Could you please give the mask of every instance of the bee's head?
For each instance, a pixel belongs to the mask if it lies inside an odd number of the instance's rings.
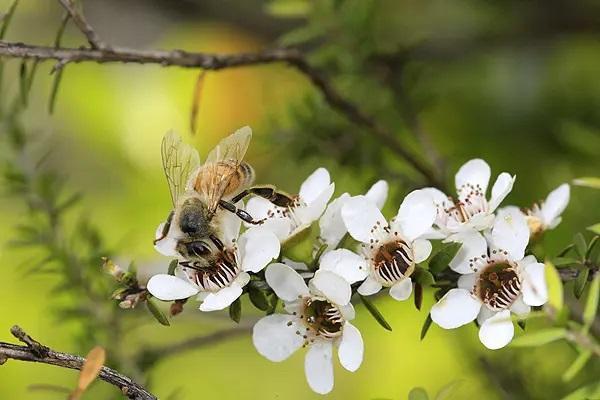
[[[211,246],[206,242],[202,240],[195,240],[183,240],[178,242],[176,249],[183,257],[189,260],[205,259],[211,254],[213,250]]]
[[[190,197],[183,202],[179,211],[178,225],[182,232],[191,236],[198,237],[207,237],[210,233],[210,224],[211,216],[206,204],[196,197]]]

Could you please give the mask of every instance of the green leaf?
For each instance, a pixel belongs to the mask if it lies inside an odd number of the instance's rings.
[[[426,319],[423,324],[420,335],[420,340],[423,340],[425,337],[432,323],[431,315],[429,314],[428,314]]]
[[[518,337],[511,342],[511,346],[516,347],[524,347],[539,346],[547,344],[557,340],[564,339],[567,333],[566,329],[562,328],[549,328],[542,330],[536,332],[528,333]]]
[[[162,325],[166,326],[170,326],[169,320],[166,316],[159,308],[154,302],[151,298],[148,298],[146,302],[147,307],[148,309],[156,320]]]
[[[420,310],[422,305],[423,295],[423,288],[421,284],[419,283],[415,283],[414,290],[414,296],[413,294],[414,302],[415,306],[417,310]]]
[[[434,399],[435,400],[445,400],[459,387],[462,382],[462,380],[456,380],[447,384],[439,390],[437,394]]]
[[[5,36],[15,11],[18,4],[19,0],[14,0],[9,9],[2,19],[2,26],[0,30],[0,40],[3,40]]]
[[[392,331],[392,328],[380,312],[372,302],[365,297],[359,294],[360,299],[365,306],[368,311],[383,328],[389,331]]]
[[[57,98],[58,91],[62,78],[62,76],[65,68],[63,65],[63,67],[59,69],[55,72],[55,76],[54,78],[50,96],[49,100],[48,109],[51,115],[54,111],[55,106]]]
[[[305,0],[279,0],[275,1],[272,1],[265,6],[265,12],[273,16],[281,18],[294,18],[305,17],[310,11],[312,7],[310,2]]]
[[[421,267],[416,267],[415,271],[414,276],[415,281],[419,283],[423,286],[429,286],[435,283],[435,279],[431,272],[428,270]]]
[[[19,86],[21,103],[23,106],[27,106],[28,79],[27,62],[24,58],[21,62],[19,72]]]
[[[574,264],[578,264],[580,261],[577,259],[569,257],[556,257],[551,260],[553,264],[556,268],[566,267],[570,266]]]
[[[177,259],[173,259],[169,264],[168,269],[168,274],[171,275],[175,275],[175,269],[176,269],[178,265],[178,261]]]
[[[589,271],[590,272],[588,268],[581,269],[575,281],[573,288],[574,296],[578,299],[580,298],[584,290],[588,280],[589,275]]]
[[[429,270],[434,274],[440,272],[446,268],[461,248],[462,244],[460,243],[451,243],[446,245],[442,248],[430,259],[429,264]]]
[[[573,180],[573,184],[578,186],[587,187],[595,189],[600,189],[600,177],[582,177]]]
[[[237,323],[239,323],[240,322],[242,309],[241,308],[241,301],[239,297],[229,306],[229,315],[230,319]]]
[[[562,398],[562,400],[579,400],[596,399],[600,397],[600,381],[596,381],[590,384],[579,388],[568,395]]]
[[[596,274],[590,286],[583,314],[584,327],[588,329],[593,323],[598,310],[598,306],[600,295],[600,274]]]
[[[271,306],[268,298],[265,292],[261,290],[257,289],[251,286],[248,290],[249,297],[253,305],[257,308],[262,311],[268,311]]]
[[[273,293],[269,298],[270,307],[269,308],[266,312],[267,315],[269,315],[273,314],[276,310],[277,306],[279,302],[279,299],[276,294]]]
[[[596,234],[600,235],[600,223],[597,223],[595,224],[588,227],[587,226],[587,230],[589,230]]]
[[[564,373],[562,376],[562,381],[568,382],[572,380],[581,370],[585,365],[592,355],[591,351],[587,350],[580,353],[573,363],[571,365]]]
[[[600,236],[594,236],[590,242],[588,246],[587,253],[586,251],[585,258],[586,260],[590,258],[591,254],[598,242],[600,242]]]
[[[578,233],[574,235],[573,242],[575,246],[575,248],[578,254],[581,258],[584,258],[587,252],[587,245],[584,236],[580,233]]]
[[[428,400],[429,398],[428,394],[427,393],[423,388],[420,387],[416,387],[412,389],[411,390],[408,395],[408,400]]]
[[[558,312],[563,308],[564,299],[563,292],[563,285],[559,273],[551,262],[547,261],[545,264],[545,276],[547,284],[548,290],[548,297],[549,299],[547,304],[553,308]]]

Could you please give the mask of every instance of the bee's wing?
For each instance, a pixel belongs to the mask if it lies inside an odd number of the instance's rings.
[[[172,201],[174,206],[176,206],[178,197],[186,190],[186,183],[191,174],[198,169],[200,162],[199,154],[194,148],[186,144],[182,141],[181,137],[172,131],[168,131],[162,139],[161,152],[163,168],[168,183]]]
[[[206,170],[206,175],[211,181],[208,185],[204,185],[205,194],[208,204],[209,210],[214,211],[217,209],[219,201],[222,197],[229,184],[231,179],[236,172],[248,148],[252,135],[251,127],[245,126],[220,141],[214,149],[209,154],[202,168]],[[231,168],[223,168],[218,165],[222,162],[226,162]]]

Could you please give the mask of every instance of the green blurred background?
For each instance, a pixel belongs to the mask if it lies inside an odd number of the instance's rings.
[[[217,52],[255,51],[280,44],[299,46],[311,54],[310,61],[324,70],[343,93],[394,132],[408,148],[423,152],[412,134],[411,118],[416,118],[448,164],[444,175],[451,184],[455,170],[468,159],[481,156],[491,164],[494,177],[503,170],[517,175],[516,187],[505,203],[526,206],[545,197],[551,189],[571,179],[600,173],[600,8],[595,1],[318,1],[113,1],[85,1],[86,15],[106,42],[123,46]],[[255,135],[247,158],[257,169],[259,180],[292,191],[318,166],[327,166],[336,184],[336,194],[362,192],[378,179],[385,177],[393,188],[384,212],[391,217],[405,193],[422,184],[420,178],[364,129],[352,125],[326,105],[304,76],[280,64],[207,73],[195,136],[189,134],[190,103],[198,71],[155,66],[78,64],[66,67],[53,116],[46,109],[51,83],[49,62],[40,67],[31,91],[29,107],[22,118],[28,130],[47,136],[52,151],[47,165],[68,178],[68,186],[85,194],[80,209],[98,226],[119,260],[135,260],[141,272],[167,267],[150,246],[155,227],[169,212],[170,202],[160,163],[160,140],[167,130],[176,129],[204,155],[218,140],[243,125],[251,125]],[[395,330],[386,332],[359,305],[356,323],[365,338],[365,362],[353,375],[336,365],[334,390],[327,399],[405,399],[410,389],[420,385],[432,394],[451,381],[461,381],[453,399],[555,398],[600,375],[600,366],[592,363],[571,385],[561,383],[560,376],[576,354],[566,345],[557,344],[526,351],[507,349],[493,352],[482,349],[474,325],[447,332],[433,326],[422,343],[418,337],[432,300],[427,292],[423,310],[417,312],[410,301],[397,303],[384,296],[376,301]],[[176,392],[180,399],[299,399],[323,397],[312,393],[304,380],[302,351],[284,363],[274,364],[257,355],[247,335],[160,361],[144,378],[153,392],[164,399]],[[8,328],[17,323],[48,346],[84,355],[89,350],[73,339],[86,324],[57,317],[56,308],[77,301],[65,287],[59,294],[50,290],[59,278],[52,274],[24,275],[20,266],[32,255],[7,245],[0,250],[3,288],[0,292],[0,340],[13,342]],[[205,316],[191,306],[166,329],[145,313],[118,343],[124,351],[183,339],[232,325],[224,314]],[[0,399],[30,399],[65,398],[61,394],[28,390],[29,384],[75,385],[76,373],[52,367],[10,361],[0,368]],[[56,1],[22,0],[6,39],[41,44],[51,44],[62,16]],[[597,193],[575,186],[562,224],[544,238],[546,254],[555,255],[579,232],[600,219]],[[23,214],[18,199],[0,199],[1,242],[11,241]],[[18,61],[7,62],[2,91],[3,102],[18,90]],[[97,382],[85,399],[115,397],[114,389]],[[69,26],[63,44],[76,47],[84,43],[78,31]],[[248,306],[243,318],[249,321],[259,316]],[[11,2],[0,1],[4,11]]]

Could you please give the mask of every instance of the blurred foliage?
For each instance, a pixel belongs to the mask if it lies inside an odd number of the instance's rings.
[[[189,112],[197,72],[156,67],[75,65],[65,69],[52,118],[46,113],[53,80],[47,76],[52,65],[33,66],[5,60],[1,102],[3,106],[1,138],[6,191],[14,197],[0,200],[3,223],[0,240],[9,244],[0,252],[5,288],[0,294],[0,337],[9,342],[8,327],[17,322],[54,347],[83,354],[96,343],[108,349],[107,362],[135,375],[136,351],[230,326],[226,313],[206,316],[189,307],[168,330],[150,320],[146,312],[141,319],[108,301],[114,286],[102,272],[100,257],[112,254],[124,264],[136,257],[142,278],[167,265],[156,263],[151,241],[157,223],[165,217],[170,202],[160,166],[159,142],[166,129],[189,132]],[[346,96],[398,135],[405,144],[431,163],[428,140],[442,154],[447,169],[438,171],[450,181],[456,167],[472,156],[485,158],[495,170],[517,173],[517,184],[507,202],[527,206],[561,183],[582,176],[597,176],[600,169],[600,45],[598,41],[598,2],[519,2],[351,0],[278,0],[265,3],[265,11],[291,28],[277,40],[279,44],[300,46]],[[197,135],[192,139],[203,155],[221,137],[242,125],[251,124],[257,134],[248,158],[256,166],[260,179],[292,191],[317,164],[329,167],[339,192],[360,193],[378,178],[388,179],[394,188],[385,212],[395,213],[401,196],[420,182],[419,177],[363,128],[358,128],[330,109],[304,78],[280,65],[210,73],[204,79]],[[600,364],[594,359],[567,384],[561,378],[577,354],[564,340],[539,348],[483,351],[472,325],[451,333],[432,327],[422,343],[418,336],[434,293],[426,289],[420,313],[410,304],[381,299],[376,305],[394,331],[385,333],[365,310],[358,310],[357,322],[366,341],[365,363],[356,374],[336,372],[336,388],[329,398],[406,398],[415,386],[431,394],[441,392],[449,381],[464,381],[447,398],[550,399],[573,393],[572,399],[596,396]],[[275,365],[259,357],[246,337],[145,365],[144,379],[161,398],[177,392],[180,398],[214,397],[223,398],[320,398],[309,391],[302,377],[302,355],[295,355],[289,363]],[[184,24],[174,18],[159,26],[158,36],[140,41],[146,46],[220,52],[253,51],[266,45],[263,37],[200,14]],[[597,193],[586,187],[573,187],[572,199],[560,227],[542,239],[546,253],[555,258],[572,239],[572,234],[600,222]],[[52,44],[62,19],[59,6],[22,0],[6,35],[11,40]],[[26,392],[27,384],[57,382],[74,388],[75,374],[47,367],[8,363],[1,367],[0,389],[6,398],[49,398],[49,394]],[[132,9],[123,2],[107,2],[90,20],[111,18],[111,7],[130,18],[127,25],[116,30],[133,38],[138,36],[137,16],[165,18],[154,1]],[[590,298],[590,288],[566,286],[564,302]],[[77,31],[68,26],[62,43],[77,47],[82,41]],[[97,384],[84,398],[106,398],[113,391]],[[532,330],[550,327],[543,319],[533,319],[526,325]],[[77,208],[70,187],[85,195]],[[21,113],[13,98],[29,106]],[[243,320],[254,316],[244,307]],[[3,11],[13,2],[1,1]],[[272,377],[259,386],[255,380]]]

